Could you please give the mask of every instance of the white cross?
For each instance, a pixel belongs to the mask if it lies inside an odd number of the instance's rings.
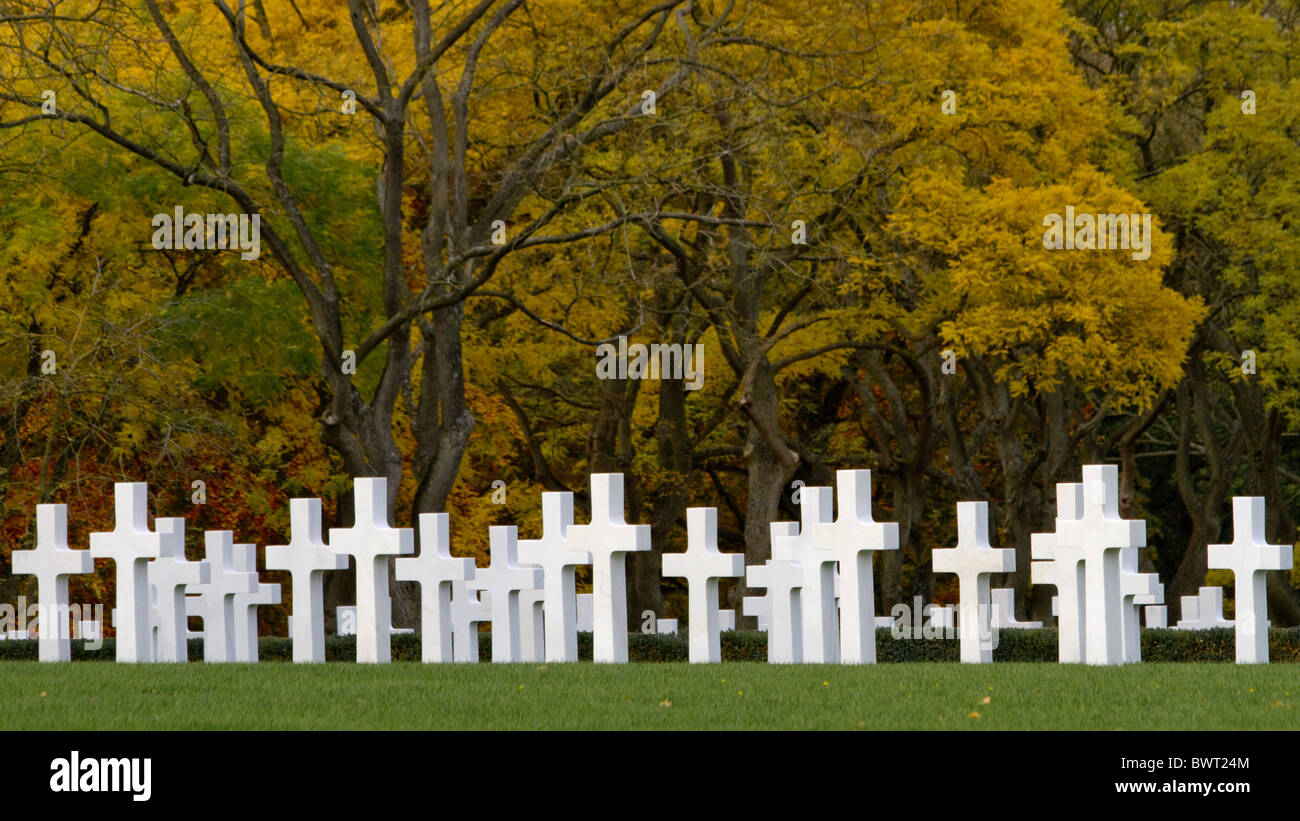
[[[343,605],[336,608],[336,635],[341,637],[346,636],[356,636],[356,609],[355,605]]]
[[[151,595],[148,585],[147,562],[160,556],[161,536],[148,530],[148,484],[117,482],[115,486],[115,529],[107,533],[96,532],[90,535],[91,557],[113,559],[116,569],[116,658],[118,662],[148,662],[153,660],[150,620]]]
[[[1144,607],[1145,627],[1149,629],[1167,629],[1168,625],[1167,617],[1168,617],[1166,605],[1149,605]]]
[[[1043,625],[1041,621],[1019,621],[1015,614],[1015,591],[1011,588],[990,589],[992,621],[993,626],[1002,629],[1041,629]]]
[[[1266,572],[1270,570],[1289,570],[1292,566],[1292,545],[1268,545],[1266,537],[1265,502],[1264,497],[1233,497],[1234,541],[1226,545],[1208,545],[1207,562],[1209,569],[1229,569],[1234,573],[1236,663],[1267,663],[1269,658],[1266,583]]]
[[[739,577],[745,574],[743,554],[720,552],[717,547],[717,508],[688,508],[687,513],[688,549],[682,553],[664,553],[662,557],[663,576],[687,578],[688,588],[689,661],[693,663],[715,663],[721,661],[720,638],[721,629],[718,597],[719,579]]]
[[[801,489],[801,523],[777,522],[770,523],[771,556],[775,560],[799,563],[802,568],[802,591],[800,595],[802,630],[802,660],[811,663],[837,663],[839,658],[839,638],[834,597],[834,577],[836,557],[830,550],[814,550],[814,535],[817,525],[833,523],[833,500],[831,488],[807,486]]]
[[[766,589],[765,601],[768,663],[798,663],[803,660],[802,643],[802,609],[800,600],[803,581],[803,566],[796,562],[773,559],[762,565],[749,566],[745,569],[747,586]],[[793,536],[798,526],[794,523],[775,523],[783,526],[789,536]],[[755,613],[748,606],[753,597],[747,597],[746,613],[763,616]]]
[[[517,554],[517,528],[513,526],[494,526],[489,528],[490,562],[489,567],[476,570],[473,579],[468,582],[469,589],[486,592],[491,609],[492,637],[492,661],[497,662],[521,662],[519,628],[519,594],[521,590],[536,588],[542,585],[542,569],[531,566],[520,566]]]
[[[1120,552],[1125,549],[1145,546],[1145,522],[1141,520],[1125,520],[1120,517],[1118,506],[1118,468],[1113,465],[1086,465],[1082,468],[1084,503],[1079,519],[1057,520],[1057,543],[1083,550],[1085,567],[1086,627],[1085,663],[1096,665],[1123,664],[1122,596],[1120,588]]]
[[[290,539],[288,545],[267,546],[266,551],[266,569],[288,571],[291,577],[292,605],[290,632],[293,639],[293,661],[297,663],[320,663],[325,661],[324,628],[323,577],[324,571],[341,571],[347,569],[347,557],[332,552],[322,539],[322,505],[318,498],[299,498],[290,500]]]
[[[961,613],[960,654],[962,663],[988,663],[992,661],[992,625],[990,619],[990,574],[1014,572],[1016,555],[1013,549],[994,549],[989,545],[988,504],[981,502],[957,502],[958,542],[955,548],[932,550],[932,565],[935,573],[952,573],[958,576]]]
[[[257,609],[258,605],[274,605],[280,603],[280,584],[262,584],[256,569],[256,545],[236,545],[234,549],[234,562],[236,571],[249,573],[253,580],[254,589],[247,593],[236,593],[233,598],[234,620],[234,662],[257,663],[259,654]]]
[[[1086,647],[1086,613],[1084,555],[1080,548],[1061,542],[1057,533],[1031,533],[1031,580],[1033,584],[1044,584],[1056,587],[1057,595],[1053,597],[1053,615],[1057,617],[1058,635],[1058,659],[1060,663],[1084,663]],[[1060,530],[1060,523],[1065,520],[1076,520],[1083,506],[1082,483],[1058,483],[1056,487],[1057,501],[1056,530]]]
[[[734,631],[736,628],[736,615],[734,609],[723,609],[718,612],[719,622],[719,627],[721,632]],[[742,573],[737,575],[743,575],[743,554],[742,557]]]
[[[330,528],[329,547],[334,553],[353,556],[356,566],[357,645],[357,661],[364,663],[388,663],[391,659],[391,600],[389,592],[389,557],[414,554],[414,535],[410,528],[391,528],[387,521],[387,482],[385,477],[354,479],[354,525],[347,529]]]
[[[925,606],[923,613],[927,618],[923,634],[927,638],[939,638],[944,637],[944,631],[951,631],[955,629],[956,617],[956,607],[952,605],[929,604]],[[952,637],[950,632],[947,637]]]
[[[540,567],[543,572],[543,613],[545,656],[547,661],[564,662],[577,661],[577,623],[575,570],[577,566],[592,564],[592,555],[590,551],[573,547],[570,538],[574,513],[573,494],[569,492],[543,492],[542,497],[542,538],[535,540],[522,540],[517,544],[521,563]]]
[[[871,475],[869,470],[841,470],[836,473],[838,516],[832,524],[822,521],[811,523],[811,542],[814,550],[829,552],[839,564],[841,580],[836,593],[839,599],[839,660],[846,664],[873,664],[876,658],[874,583],[872,556],[875,551],[900,549],[897,523],[877,523],[871,517]]]
[[[580,632],[592,633],[594,629],[594,598],[593,594],[588,593],[576,595],[577,603],[576,611],[577,613],[577,630]]]
[[[534,588],[520,591],[519,598],[520,622],[520,640],[521,660],[527,662],[542,661],[546,660],[545,645],[545,626],[544,612],[545,592],[543,588]]]
[[[151,624],[156,631],[155,661],[165,663],[183,663],[188,662],[186,586],[207,584],[210,579],[210,566],[206,561],[190,562],[185,558],[185,518],[160,518],[155,521],[156,530],[162,538],[161,556],[148,564],[148,579],[156,601]]]
[[[93,559],[90,550],[71,550],[68,545],[67,520],[67,506],[62,504],[39,504],[37,508],[37,537],[34,549],[12,551],[12,567],[14,575],[35,575],[37,579],[37,609],[39,625],[38,656],[41,662],[70,661],[70,643],[68,575],[93,573]]]
[[[651,547],[651,531],[649,525],[628,525],[624,519],[624,476],[620,474],[592,474],[591,479],[591,498],[592,518],[590,524],[573,526],[566,531],[570,542],[576,549],[589,551],[593,561],[593,662],[626,662],[628,658],[627,600],[626,589],[625,558],[628,552],[650,551]]]
[[[1136,663],[1141,661],[1140,611],[1143,606],[1163,603],[1163,586],[1159,583],[1157,574],[1139,572],[1138,548],[1127,548],[1121,551],[1120,560],[1121,565],[1120,586],[1122,598],[1122,626],[1123,656],[1126,663]]]
[[[474,573],[474,559],[453,557],[450,552],[449,517],[448,513],[421,513],[418,518],[420,540],[420,553],[416,556],[398,558],[394,563],[396,578],[402,581],[414,581],[421,585],[421,633],[422,661],[428,664],[453,661],[453,641],[451,611],[452,583],[469,579]]]
[[[1177,622],[1176,628],[1180,630],[1190,630],[1224,628],[1234,626],[1233,621],[1227,619],[1222,615],[1223,599],[1223,587],[1214,586],[1212,587],[1200,587],[1197,596],[1185,596],[1180,598],[1182,618]]]
[[[469,581],[457,581],[452,583],[451,618],[453,633],[453,660],[457,662],[477,662],[479,658],[478,624],[491,621],[491,611],[488,596],[469,589]]]
[[[769,601],[767,595],[761,596],[743,596],[741,612],[743,616],[755,617],[757,625],[757,631],[766,632],[770,618],[768,607]],[[747,566],[746,580],[748,585],[749,572]]]
[[[232,531],[205,531],[205,559],[209,566],[209,579],[207,583],[188,586],[187,614],[202,617],[203,623],[204,661],[217,663],[235,661],[235,632],[238,627],[235,618],[234,595],[253,593],[257,583],[256,574],[238,571],[236,567],[235,548]]]

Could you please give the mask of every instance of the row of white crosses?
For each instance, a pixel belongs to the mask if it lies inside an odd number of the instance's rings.
[[[412,531],[387,525],[385,479],[363,478],[355,480],[355,523],[351,528],[330,530],[328,545],[323,541],[319,500],[292,500],[290,545],[267,547],[267,569],[288,570],[294,586],[294,661],[324,661],[322,573],[345,568],[348,555],[357,561],[357,661],[382,662],[390,660],[391,604],[388,592],[388,560],[395,557],[396,578],[421,584],[424,661],[477,661],[477,624],[492,623],[494,661],[516,661],[529,654],[556,661],[577,661],[575,570],[592,564],[593,659],[599,662],[627,661],[625,554],[650,549],[650,527],[625,523],[621,474],[592,475],[592,522],[574,525],[572,493],[543,493],[543,538],[518,542],[515,527],[490,528],[490,566],[477,569],[471,559],[452,558],[447,514],[420,515],[421,553],[416,557]],[[113,559],[117,572],[118,661],[185,661],[188,616],[202,617],[205,661],[256,661],[256,605],[279,602],[278,586],[258,582],[253,545],[236,545],[229,531],[206,532],[206,558],[199,563],[184,560],[184,520],[161,519],[149,530],[146,485],[120,482],[117,486],[115,531],[91,534],[91,551],[73,551],[66,547],[66,507],[39,506],[37,550],[15,552],[17,571],[38,574],[38,598],[48,591],[66,607],[67,575],[92,572],[92,556]],[[784,565],[797,570],[800,561],[816,568],[817,592],[802,599],[819,602],[821,642],[809,628],[791,642],[810,646],[809,660],[838,661],[841,632],[847,661],[874,661],[870,549],[897,548],[896,526],[870,522],[868,471],[840,474],[840,519],[832,521],[830,488],[809,488],[802,534],[794,526],[776,549]],[[718,581],[744,574],[743,557],[718,552],[715,508],[688,510],[688,551],[665,556],[668,574],[686,577],[697,627],[691,634],[692,661],[720,661]],[[70,657],[66,626],[62,634],[44,630],[41,658],[54,661]],[[835,624],[835,564],[846,568],[839,595],[847,617]]]
[[[803,487],[800,491],[800,523],[771,522],[771,559],[764,564],[746,568],[747,584],[766,589],[762,604],[746,599],[747,613],[761,612],[767,619],[768,661],[776,663],[827,663],[870,664],[876,662],[876,620],[874,609],[873,551],[899,549],[897,524],[872,521],[870,472],[865,470],[837,471],[835,491],[826,487]],[[836,565],[840,573],[838,608],[836,602]],[[839,516],[835,518],[833,493],[838,495]],[[694,624],[694,603],[689,614]]]
[[[476,569],[472,560],[452,558],[447,514],[420,514],[421,555],[398,561],[397,579],[421,583],[424,662],[477,661],[477,624],[491,622],[493,661],[517,661],[543,654],[547,661],[577,661],[576,567],[591,564],[593,584],[593,659],[598,662],[624,662],[628,659],[625,554],[650,549],[650,526],[626,524],[623,512],[623,478],[621,474],[594,474],[591,478],[592,522],[584,525],[575,524],[572,492],[543,492],[543,534],[539,540],[518,540],[515,527],[490,527],[490,565]],[[365,622],[358,607],[358,626]]]
[[[1056,532],[1032,535],[1031,582],[1057,587],[1060,662],[1106,665],[1140,661],[1138,608],[1161,604],[1164,592],[1155,575],[1137,572],[1137,549],[1145,545],[1145,522],[1121,519],[1118,510],[1118,472],[1116,466],[1084,465],[1082,483],[1058,483]],[[1268,570],[1287,570],[1292,566],[1292,547],[1266,544],[1264,498],[1236,497],[1234,501],[1234,543],[1208,546],[1208,568],[1233,570],[1236,595],[1236,659],[1238,663],[1266,663],[1268,659],[1265,575]],[[1200,597],[1183,597],[1184,620],[1179,627],[1230,626],[1221,616],[1222,588],[1202,588]]]
[[[625,523],[621,474],[592,475],[592,522],[574,525],[573,493],[544,493],[542,538],[519,541],[515,527],[491,527],[489,567],[451,556],[448,514],[421,514],[419,556],[411,529],[388,526],[386,481],[380,477],[355,480],[355,524],[322,537],[320,500],[292,499],[290,545],[267,547],[267,569],[289,571],[293,585],[293,659],[298,662],[324,661],[322,573],[346,568],[349,555],[357,564],[357,661],[386,662],[391,658],[391,603],[388,591],[388,561],[395,558],[396,579],[420,583],[422,594],[422,655],[424,662],[477,661],[479,623],[492,624],[493,661],[577,661],[577,603],[575,571],[592,564],[593,660],[600,662],[627,661],[625,555],[650,549],[650,527]],[[875,628],[891,621],[874,617],[872,554],[899,548],[897,524],[872,521],[870,471],[838,471],[837,488],[803,487],[800,522],[771,523],[772,560],[746,568],[741,555],[718,552],[716,508],[693,508],[687,511],[687,551],[663,556],[664,575],[688,580],[691,662],[719,662],[722,617],[717,598],[720,579],[744,576],[765,595],[745,598],[746,613],[759,615],[768,633],[768,661],[863,664],[875,662]],[[145,484],[117,484],[115,531],[91,534],[89,552],[68,549],[65,505],[38,505],[36,550],[14,552],[14,572],[37,575],[39,607],[67,608],[67,576],[93,571],[93,557],[112,559],[117,567],[118,661],[185,661],[187,616],[202,617],[205,661],[257,661],[256,607],[279,602],[279,587],[258,581],[254,545],[236,545],[229,531],[207,532],[205,560],[191,563],[184,558],[184,519],[158,519],[150,532]],[[1056,532],[1032,535],[1032,581],[1057,587],[1061,661],[1106,664],[1140,661],[1138,609],[1163,601],[1156,575],[1137,572],[1137,549],[1145,544],[1145,523],[1118,517],[1118,473],[1112,465],[1083,468],[1083,482],[1058,484]],[[962,662],[992,661],[991,626],[1038,626],[1014,621],[1011,591],[990,591],[990,576],[1014,571],[1014,551],[989,546],[988,507],[984,502],[959,502],[957,546],[933,551],[934,571],[958,575]],[[1236,542],[1209,547],[1209,565],[1233,570],[1238,582],[1237,657],[1240,662],[1268,661],[1264,572],[1291,567],[1291,548],[1265,544],[1263,499],[1234,500]],[[61,627],[41,632],[40,659],[65,661],[70,655],[66,619],[41,620]]]
[[[278,585],[260,584],[255,569],[255,548],[251,545],[234,545],[229,531],[207,532],[208,559],[197,563],[184,559],[184,519],[158,519],[152,532],[148,525],[147,485],[140,483],[116,483],[114,531],[91,533],[89,550],[73,550],[68,544],[66,504],[38,504],[36,548],[12,552],[14,573],[36,575],[39,624],[38,658],[42,661],[67,661],[70,657],[68,614],[68,576],[92,573],[94,558],[109,559],[115,563],[117,598],[114,621],[117,630],[116,657],[119,662],[184,662],[187,658],[187,615],[203,616],[205,657],[212,661],[256,661],[256,605],[279,603]]]

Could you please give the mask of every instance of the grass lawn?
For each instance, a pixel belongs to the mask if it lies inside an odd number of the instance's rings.
[[[92,662],[52,665],[11,661],[0,664],[0,692],[6,694],[0,729],[950,729],[1300,729],[1300,669],[1293,665],[1238,666],[1231,664],[1173,663],[1100,668],[1030,663],[983,665],[911,663],[857,667],[739,663],[692,665],[678,663],[463,665],[388,664],[128,665]]]

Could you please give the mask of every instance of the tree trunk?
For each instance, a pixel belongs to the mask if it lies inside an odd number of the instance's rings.
[[[748,478],[748,495],[746,503],[744,529],[746,566],[761,565],[771,557],[770,523],[777,520],[781,498],[799,467],[800,457],[786,445],[779,433],[779,398],[770,364],[763,353],[748,366],[740,408],[750,420],[744,453]],[[748,585],[742,581],[732,589],[730,604],[736,611],[741,629],[757,629],[756,619],[743,616],[743,597],[749,594]]]

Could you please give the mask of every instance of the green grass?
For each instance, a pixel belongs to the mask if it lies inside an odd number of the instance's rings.
[[[173,665],[0,663],[0,692],[6,694],[0,729],[950,729],[1300,729],[1300,682],[1292,665],[1249,666],[1173,663],[1101,668],[1029,663],[982,665],[907,663],[859,667],[741,663],[694,665],[674,663],[610,665],[575,664],[379,665],[335,664]]]

